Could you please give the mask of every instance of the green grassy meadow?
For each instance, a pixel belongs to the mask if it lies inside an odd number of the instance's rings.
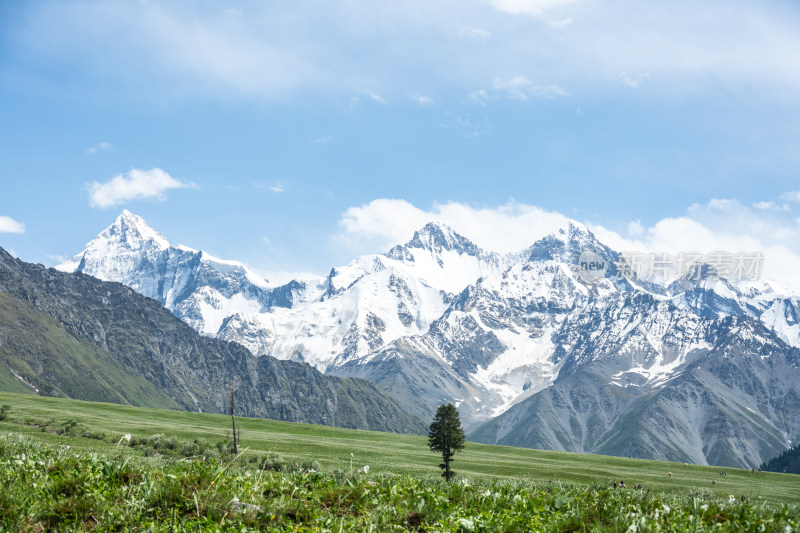
[[[731,495],[776,504],[800,505],[800,479],[797,475],[772,473],[654,461],[494,446],[468,442],[464,451],[456,455],[454,468],[458,475],[470,479],[591,484],[601,487],[623,479],[628,489],[640,483],[645,491],[681,494],[700,490],[725,498]],[[0,433],[24,434],[54,445],[69,445],[72,449],[104,453],[126,453],[142,456],[141,450],[129,449],[117,443],[124,433],[143,437],[162,434],[188,441],[196,438],[212,443],[230,438],[230,416],[143,408],[42,397],[25,394],[0,393],[0,405],[11,405],[7,420],[0,422]],[[290,461],[318,463],[322,472],[348,472],[369,465],[370,473],[407,474],[417,476],[436,476],[439,472],[439,458],[429,451],[424,437],[344,429],[258,419],[236,418],[241,428],[241,448],[248,448],[243,457],[257,458],[277,454]],[[49,432],[70,420],[75,420],[77,430],[68,435],[57,435]],[[79,436],[85,430],[106,435],[103,440]]]

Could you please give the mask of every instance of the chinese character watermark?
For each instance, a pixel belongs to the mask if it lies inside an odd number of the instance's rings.
[[[579,255],[577,272],[583,280],[589,281],[612,274],[618,279],[629,277],[644,281],[654,281],[669,282],[680,279],[689,280],[699,280],[706,277],[724,278],[734,281],[744,281],[760,279],[763,266],[764,258],[762,252],[736,252],[716,251],[704,253],[698,252],[681,252],[677,253],[655,252],[622,252],[616,261],[610,261],[588,250]]]

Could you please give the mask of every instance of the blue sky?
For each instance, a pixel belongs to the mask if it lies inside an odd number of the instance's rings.
[[[570,217],[590,225],[610,243],[633,250],[760,249],[772,276],[797,283],[800,244],[800,8],[795,2],[563,0],[361,1],[33,1],[0,3],[0,244],[26,260],[52,265],[76,253],[124,209],[138,213],[171,240],[268,271],[324,272],[360,253],[377,252],[407,237],[427,219],[440,218],[483,246],[503,250],[521,248]]]

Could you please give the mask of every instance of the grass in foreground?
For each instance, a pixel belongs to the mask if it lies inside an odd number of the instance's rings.
[[[234,458],[228,442],[230,417],[149,409],[0,393],[0,405],[10,405],[0,421],[0,531],[87,530],[154,530],[380,531],[401,530],[440,531],[674,531],[693,530],[797,532],[800,528],[800,486],[797,476],[661,462],[470,444],[456,458],[457,481],[451,486],[440,480],[437,457],[429,451],[423,437],[350,430],[241,418],[244,453]],[[612,490],[612,482],[624,479],[629,488],[642,483],[643,490]]]
[[[707,490],[682,495],[611,489],[606,486],[462,478],[449,485],[437,477],[365,473],[325,473],[293,464],[272,464],[273,469],[214,460],[147,459],[116,453],[77,453],[72,448],[41,443],[29,437],[5,433],[0,436],[0,530],[17,531],[102,531],[127,530],[166,531],[185,530],[220,531],[381,531],[404,530],[464,532],[582,531],[586,530],[627,532],[650,531],[796,531],[800,524],[800,509],[794,506],[771,506],[759,501],[715,497]]]
[[[779,504],[800,505],[800,483],[797,476],[719,467],[707,467],[594,455],[565,453],[468,443],[465,450],[456,456],[453,466],[457,474],[473,479],[590,484],[611,486],[614,481],[624,480],[628,488],[641,483],[645,491],[685,494],[690,491],[708,490],[720,497],[733,496]],[[230,436],[230,417],[225,416],[143,408],[5,393],[0,393],[0,405],[11,405],[6,421],[0,421],[0,432],[24,433],[41,441],[70,446],[78,451],[119,453],[117,444],[123,435],[131,433],[135,448],[125,448],[124,453],[139,456],[213,456]],[[425,437],[343,429],[258,419],[236,418],[242,429],[242,446],[249,448],[245,458],[254,461],[280,455],[299,463],[318,463],[323,472],[344,471],[368,465],[371,473],[408,474],[418,476],[438,476],[441,458],[430,452]],[[148,445],[147,440],[158,441],[157,445]],[[76,424],[66,431],[71,420]]]

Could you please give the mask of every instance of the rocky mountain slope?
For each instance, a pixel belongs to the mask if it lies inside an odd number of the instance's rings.
[[[800,389],[796,350],[800,345],[799,300],[796,293],[763,281],[731,281],[704,267],[667,285],[637,278],[619,253],[600,243],[586,227],[574,222],[516,254],[501,255],[485,251],[441,223],[429,223],[408,242],[385,253],[360,257],[320,279],[275,286],[240,265],[169,243],[137,216],[125,212],[80,254],[59,268],[80,271],[150,292],[178,316],[207,335],[240,342],[256,354],[306,362],[329,374],[367,378],[395,396],[406,408],[424,420],[443,402],[454,401],[473,439],[508,444],[755,467],[782,450],[800,434],[795,418],[781,414],[781,406],[794,408]],[[588,256],[603,270],[589,273],[579,264]],[[671,418],[675,431],[662,432],[654,421]]]
[[[230,382],[234,382],[241,415],[354,428],[417,433],[424,431],[424,424],[400,408],[398,404],[368,381],[325,376],[306,364],[254,356],[240,345],[202,336],[156,302],[118,283],[104,282],[80,273],[69,274],[16,260],[0,248],[0,385],[3,389],[83,399],[226,413]]]

